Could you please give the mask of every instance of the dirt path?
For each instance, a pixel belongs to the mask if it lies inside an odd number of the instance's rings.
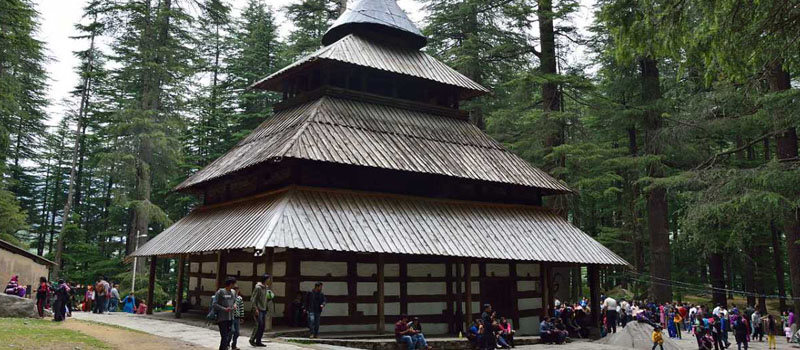
[[[70,319],[63,323],[63,327],[69,329],[82,333],[97,339],[104,343],[108,344],[116,350],[162,350],[166,349],[175,350],[205,350],[210,349],[198,345],[173,339],[161,337],[142,332],[116,327]]]

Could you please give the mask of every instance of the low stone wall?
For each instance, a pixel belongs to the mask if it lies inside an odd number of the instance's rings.
[[[305,344],[322,344],[368,350],[404,350],[406,346],[398,343],[392,338],[382,338],[378,339],[364,338],[346,338],[340,339],[318,338],[313,339],[284,337],[280,339],[290,342]],[[429,345],[436,349],[451,350],[473,350],[474,348],[470,342],[464,338],[432,338],[426,339]],[[515,346],[539,344],[539,337],[518,337],[515,340]]]

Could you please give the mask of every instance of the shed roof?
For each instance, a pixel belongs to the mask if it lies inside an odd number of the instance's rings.
[[[387,36],[397,37],[401,43],[414,48],[421,48],[427,43],[427,39],[394,0],[355,0],[332,25],[322,37],[322,43],[326,45],[330,44],[350,33],[361,31],[382,31]]]
[[[417,197],[302,187],[290,187],[283,190],[242,200],[196,209],[142,246],[130,256],[160,256],[248,248],[259,250],[268,247],[359,252],[449,256],[511,260],[560,262],[586,264],[627,265],[627,262],[558,215],[542,207],[433,199]],[[505,243],[494,245],[485,243],[489,241]],[[570,249],[554,249],[567,244]]]
[[[571,190],[560,182],[512,153],[468,121],[429,113],[374,103],[325,96],[317,100],[280,111],[261,125],[231,150],[181,183],[175,190],[186,189],[216,178],[271,160],[292,158],[449,176],[540,188],[552,193],[567,193]]]
[[[331,60],[410,76],[425,79],[460,88],[466,91],[466,97],[488,93],[489,90],[424,52],[414,49],[394,46],[361,36],[353,34],[349,34],[341,39],[312,53],[255,83],[250,87],[274,90],[280,90],[280,78],[317,60]]]
[[[49,267],[55,265],[55,262],[54,262],[39,255],[30,252],[9,242],[0,239],[0,249],[8,251],[18,255],[21,255],[33,261],[43,265],[47,265]]]

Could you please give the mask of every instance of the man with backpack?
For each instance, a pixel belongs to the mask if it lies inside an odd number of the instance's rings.
[[[224,288],[220,288],[213,297],[212,309],[208,315],[213,316],[212,313],[216,313],[216,320],[219,330],[221,339],[220,340],[219,350],[227,350],[228,344],[230,344],[232,332],[231,331],[233,320],[233,315],[235,308],[236,294],[233,288],[236,287],[236,279],[231,277],[224,282]]]
[[[264,274],[261,281],[257,283],[252,295],[253,314],[258,327],[252,332],[249,342],[252,346],[259,347],[265,347],[266,345],[262,341],[263,334],[265,330],[265,325],[268,308],[268,300],[272,299],[272,291],[269,290],[267,286],[270,277],[268,274]]]

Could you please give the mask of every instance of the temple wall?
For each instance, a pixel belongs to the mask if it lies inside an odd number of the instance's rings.
[[[256,281],[267,271],[273,276],[271,287],[277,298],[271,306],[274,324],[286,325],[292,322],[293,311],[292,302],[298,295],[310,291],[316,282],[322,282],[327,303],[322,315],[321,332],[357,331],[372,332],[376,329],[378,310],[378,262],[376,254],[349,254],[333,252],[278,250],[257,257],[252,251],[227,252],[223,257],[213,253],[191,255],[189,262],[189,301],[199,309],[206,310],[217,284],[217,267],[220,258],[225,263],[222,270],[228,276],[236,277],[248,311],[251,307],[249,298]],[[394,323],[401,313],[420,317],[428,334],[446,334],[456,322],[456,311],[460,303],[461,312],[466,313],[466,277],[460,260],[444,257],[432,257],[384,255],[384,309],[386,332],[392,332]],[[479,262],[470,263],[472,301],[471,305],[472,317],[465,315],[464,319],[479,317],[484,302],[494,303],[522,334],[533,334],[537,332],[542,303],[539,263]]]

